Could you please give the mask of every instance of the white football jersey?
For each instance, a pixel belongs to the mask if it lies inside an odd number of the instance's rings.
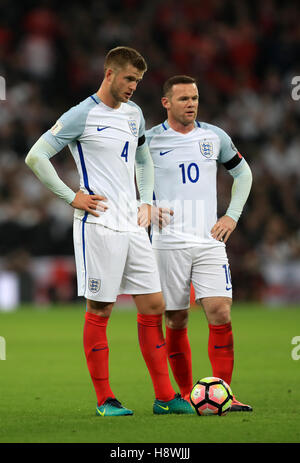
[[[116,109],[108,107],[94,94],[72,108],[61,116],[53,127],[43,135],[44,139],[58,151],[68,145],[76,164],[80,179],[80,189],[86,193],[106,196],[108,209],[104,212],[98,212],[100,216],[96,217],[81,210],[76,209],[74,213],[76,218],[83,219],[87,222],[98,223],[115,230],[124,231],[139,231],[140,229],[137,224],[137,203],[134,177],[135,173],[135,155],[139,140],[143,141],[145,130],[145,122],[141,109],[133,102],[123,103]]]
[[[153,247],[158,249],[171,248],[184,248],[201,244],[225,246],[222,242],[215,240],[211,235],[211,230],[217,220],[217,163],[223,163],[227,169],[231,169],[244,160],[233,144],[230,137],[221,129],[210,124],[196,121],[194,129],[186,134],[178,133],[170,127],[167,121],[146,131],[146,137],[154,164],[155,172],[154,198],[157,206],[170,208],[175,211],[169,224],[160,231],[157,226],[152,226],[152,241]]]

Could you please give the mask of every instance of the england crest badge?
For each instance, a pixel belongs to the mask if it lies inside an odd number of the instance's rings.
[[[201,141],[203,142],[199,142],[200,149],[201,153],[205,158],[209,158],[213,156],[213,143],[210,141]]]
[[[135,120],[131,119],[129,121],[128,119],[128,124],[131,131],[134,136],[137,137],[138,135],[138,131],[137,122]]]
[[[101,279],[89,278],[88,283],[89,291],[95,294],[95,293],[99,292],[101,284]]]

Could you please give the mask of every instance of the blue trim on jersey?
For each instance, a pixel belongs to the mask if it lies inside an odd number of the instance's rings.
[[[80,159],[81,166],[83,175],[84,185],[90,195],[92,195],[94,194],[92,190],[90,189],[89,185],[87,172],[82,148],[81,143],[77,140],[76,142],[79,155]]]
[[[94,100],[97,105],[98,103],[98,102],[94,97],[93,95],[89,96],[93,99],[93,102]]]
[[[201,125],[199,121],[195,121],[198,127],[201,128]]]
[[[80,159],[81,166],[83,174],[84,184],[85,187],[91,196],[95,193],[90,189],[89,185],[87,172],[84,157],[82,148],[81,143],[77,140],[76,142],[79,155]],[[85,244],[85,224],[88,216],[88,212],[86,210],[84,217],[82,221],[82,236],[83,258],[84,262],[85,278],[85,290],[86,288],[86,265]]]
[[[162,125],[165,131],[167,130],[167,128],[163,122]]]

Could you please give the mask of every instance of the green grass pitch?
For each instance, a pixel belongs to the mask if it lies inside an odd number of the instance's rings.
[[[238,399],[252,405],[253,413],[230,413],[224,417],[174,416],[156,416],[152,415],[153,394],[152,385],[138,346],[135,310],[116,307],[109,323],[108,334],[110,346],[110,371],[111,385],[117,397],[136,413],[132,417],[104,418],[95,416],[96,399],[86,365],[82,344],[82,334],[85,308],[79,304],[74,306],[56,306],[45,310],[27,306],[11,313],[0,313],[0,335],[6,339],[6,360],[0,360],[0,443],[215,443],[219,442],[262,443],[285,443],[300,442],[300,361],[292,358],[293,338],[300,335],[300,307],[268,309],[258,305],[234,304],[232,314],[235,348],[235,368],[231,386]],[[189,332],[193,356],[194,381],[212,374],[207,354],[208,328],[203,312],[199,308],[190,312]]]

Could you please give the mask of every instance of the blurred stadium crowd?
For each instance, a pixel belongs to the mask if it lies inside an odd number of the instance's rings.
[[[68,257],[73,255],[72,226],[72,209],[46,190],[35,178],[24,162],[27,152],[42,133],[54,124],[59,115],[98,89],[103,75],[103,59],[109,49],[120,44],[136,47],[146,58],[149,68],[134,97],[143,109],[147,128],[164,120],[165,116],[160,103],[162,84],[169,77],[176,74],[188,74],[197,78],[200,94],[199,119],[220,126],[230,134],[234,143],[250,164],[254,179],[251,195],[239,224],[228,245],[236,300],[263,300],[270,303],[278,301],[296,302],[300,300],[300,102],[292,99],[292,77],[300,74],[300,35],[299,6],[297,1],[210,0],[160,1],[123,0],[72,2],[63,5],[58,1],[28,1],[11,3],[7,0],[0,0],[0,75],[6,79],[6,100],[0,101],[0,253],[2,270],[13,271],[22,276],[23,300],[35,298],[33,263],[40,262],[35,273],[39,274],[49,256],[58,257],[51,278],[48,272],[48,298],[72,299],[76,297],[76,286]],[[71,156],[66,149],[52,160],[64,182],[76,190],[78,186],[78,176]],[[224,212],[229,201],[232,178],[221,166],[219,172],[219,213]]]

